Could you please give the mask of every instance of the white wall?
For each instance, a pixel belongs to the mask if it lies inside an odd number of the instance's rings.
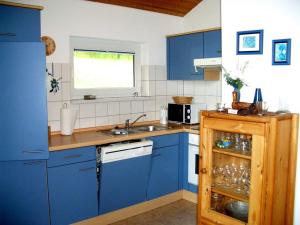
[[[221,0],[204,0],[200,3],[184,17],[184,32],[210,28],[217,27],[221,27]]]
[[[49,1],[37,0],[16,0],[15,2],[45,6],[45,8],[42,12],[41,22],[42,30],[42,35],[47,35],[53,37],[56,42],[57,48],[54,54],[46,58],[48,62],[57,62],[64,63],[69,62],[69,36],[98,37],[107,39],[133,41],[145,44],[142,49],[142,64],[151,65],[165,65],[166,59],[165,42],[165,35],[181,32],[183,31],[183,18],[174,16],[116,6],[79,0],[53,0]]]
[[[236,71],[237,65],[241,65],[249,59],[249,66],[246,71],[242,76],[249,85],[249,87],[243,88],[241,93],[242,97],[240,101],[253,102],[254,90],[257,87],[262,88],[263,99],[267,101],[271,110],[276,110],[283,107],[293,112],[300,112],[300,106],[298,98],[300,92],[299,85],[300,79],[299,75],[300,71],[300,51],[300,32],[299,28],[300,14],[300,0],[267,0],[263,1],[259,0],[246,1],[234,0],[224,0],[222,3],[222,51],[223,65],[227,70],[231,70],[235,74],[239,73]],[[236,31],[253,30],[255,29],[264,29],[264,50],[263,55],[252,55],[236,56]],[[292,38],[291,62],[291,66],[272,66],[271,60],[272,50],[272,39]],[[232,99],[231,94],[232,88],[223,81],[222,90],[222,100],[230,105]],[[295,220],[294,224],[300,224],[300,194],[296,191]],[[299,191],[300,183],[300,154],[298,154],[297,188]]]

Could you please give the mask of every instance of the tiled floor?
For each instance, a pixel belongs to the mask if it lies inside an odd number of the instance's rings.
[[[110,225],[196,225],[196,204],[189,202],[185,200],[179,200],[179,201],[167,205],[151,211],[123,220]]]

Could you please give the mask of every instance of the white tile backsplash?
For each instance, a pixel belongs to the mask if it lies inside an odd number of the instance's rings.
[[[96,126],[95,119],[96,121],[95,117],[91,118],[80,118],[79,121],[79,127],[82,128],[94,127]]]
[[[147,90],[146,96],[153,96],[146,100],[136,100],[128,99],[103,102],[93,103],[80,102],[71,104],[74,111],[78,110],[78,114],[75,128],[81,128],[108,125],[120,123],[124,123],[126,119],[134,120],[143,113],[147,114],[146,118],[141,119],[140,121],[160,119],[160,110],[162,106],[166,107],[168,103],[173,103],[172,96],[194,96],[193,103],[199,104],[201,109],[215,109],[216,102],[221,102],[222,81],[167,81],[166,66],[144,65],[141,69],[143,82],[146,82]],[[59,131],[60,127],[60,109],[64,102],[70,102],[71,98],[71,69],[68,63],[53,63],[55,78],[63,77],[60,81],[60,90],[57,94],[48,93],[48,121],[53,131]],[[52,72],[52,63],[47,64],[48,72]],[[49,89],[50,83],[47,88]]]
[[[156,95],[161,96],[165,96],[167,92],[166,89],[167,86],[166,85],[167,82],[165,81],[156,81]]]
[[[167,81],[166,85],[167,91],[167,95],[172,96],[177,96],[178,90],[178,86],[177,81]]]
[[[109,102],[108,105],[108,115],[119,115],[120,109],[120,107],[119,102]]]
[[[131,102],[129,101],[123,101],[125,102],[120,102],[120,114],[122,115],[126,114],[130,114],[131,112]]]
[[[140,113],[144,112],[144,106],[143,101],[131,101],[131,112],[134,113]]]
[[[95,117],[96,115],[96,111],[95,104],[93,103],[89,103],[87,104],[80,104],[79,109],[79,117],[82,118],[86,118]]]
[[[96,103],[96,114],[97,118],[99,116],[107,116],[108,114],[108,107],[107,103]]]

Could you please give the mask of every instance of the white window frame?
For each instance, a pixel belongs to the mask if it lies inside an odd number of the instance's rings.
[[[70,39],[70,50],[71,72],[71,99],[83,99],[83,95],[96,95],[97,98],[118,97],[127,97],[134,96],[137,92],[139,96],[141,92],[141,45],[140,43],[125,41],[114,40],[95,38],[83,37],[79,37],[72,36]],[[135,53],[134,77],[134,88],[126,88],[92,89],[74,89],[74,69],[73,53],[74,49],[93,50],[101,51],[130,52]]]

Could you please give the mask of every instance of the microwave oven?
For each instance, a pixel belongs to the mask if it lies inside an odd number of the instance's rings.
[[[174,122],[188,124],[194,124],[199,123],[198,116],[198,110],[197,105],[193,104],[179,104],[169,103],[168,106],[168,121],[170,122]]]

